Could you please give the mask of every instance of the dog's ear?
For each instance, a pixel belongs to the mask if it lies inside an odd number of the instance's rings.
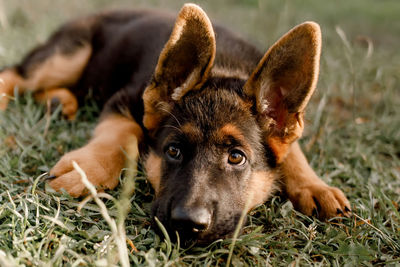
[[[321,34],[318,24],[311,22],[306,22],[292,29],[272,46],[263,57],[245,85],[244,88],[245,94],[253,98],[255,102],[259,122],[262,126],[265,135],[266,141],[276,156],[277,162],[281,162],[284,158],[291,143],[292,143],[301,136],[303,129],[303,116],[305,108],[316,86],[318,78],[320,53],[321,49]]]
[[[181,10],[177,18],[171,35],[160,55],[151,83],[146,89],[143,96],[145,113],[143,122],[145,127],[150,131],[155,129],[164,115],[168,113],[172,103],[181,99],[188,91],[200,88],[206,80],[208,76],[215,58],[216,49],[215,36],[210,20],[202,9],[196,5],[192,4],[185,4]]]

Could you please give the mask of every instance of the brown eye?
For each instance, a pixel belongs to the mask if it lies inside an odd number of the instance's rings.
[[[234,165],[242,165],[246,162],[246,158],[243,152],[238,150],[232,150],[229,155],[228,159],[228,163]]]
[[[167,156],[170,158],[174,160],[178,160],[181,156],[181,152],[180,149],[173,145],[169,145],[166,151]]]

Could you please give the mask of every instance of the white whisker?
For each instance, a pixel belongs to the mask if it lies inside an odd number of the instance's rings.
[[[180,127],[181,127],[181,124],[175,115],[173,114],[167,109],[165,107],[159,106],[158,108],[162,111],[166,112],[168,114],[175,119],[175,120]]]
[[[181,133],[183,133],[183,131],[179,128],[175,126],[171,125],[163,125],[162,127],[168,128],[172,128],[175,129]]]

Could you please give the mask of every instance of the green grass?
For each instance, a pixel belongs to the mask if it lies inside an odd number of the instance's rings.
[[[286,1],[226,0],[222,1],[197,1],[211,17],[236,29],[265,49],[292,26],[305,20],[314,20],[321,23],[324,41],[319,86],[308,108],[308,124],[302,143],[311,164],[323,180],[342,189],[351,201],[355,216],[338,222],[324,222],[298,214],[287,200],[277,197],[251,212],[244,232],[235,243],[232,256],[232,266],[299,265],[367,265],[400,266],[400,55],[397,50],[400,39],[400,3],[396,0],[375,1],[371,0],[338,1],[298,0]],[[59,112],[46,116],[46,108],[38,105],[28,95],[16,99],[6,112],[0,112],[0,266],[84,265],[95,266],[118,265],[120,258],[110,225],[101,214],[101,208],[93,201],[88,202],[78,213],[79,200],[50,192],[43,175],[66,152],[83,145],[90,137],[99,110],[90,100],[80,109],[77,120],[73,122],[62,120]],[[157,6],[177,10],[183,1],[169,1],[79,1],[21,0],[0,2],[0,66],[15,63],[34,45],[45,40],[49,33],[68,18],[106,7]],[[173,265],[226,266],[232,240],[218,240],[206,247],[192,247],[184,250],[176,243],[171,244],[165,236],[156,235],[151,225],[150,208],[153,195],[144,175],[139,172],[133,194],[128,196],[131,206],[124,222],[131,265],[156,266]],[[120,201],[102,198],[111,217],[120,222],[125,219]],[[123,185],[108,193],[116,199],[121,199]]]

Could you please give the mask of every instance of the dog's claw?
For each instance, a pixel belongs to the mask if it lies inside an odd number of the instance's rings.
[[[51,180],[57,177],[54,175],[50,175],[46,177],[46,180]]]
[[[317,217],[318,217],[318,212],[316,208],[315,207],[312,211],[312,216]]]
[[[55,111],[60,104],[61,106],[61,102],[59,98],[52,98],[50,102],[50,109],[51,113],[55,112]]]
[[[337,214],[345,215],[344,214],[342,210],[338,208],[337,210]]]

